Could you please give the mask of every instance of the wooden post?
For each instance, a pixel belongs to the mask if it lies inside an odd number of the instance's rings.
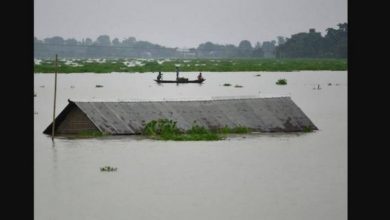
[[[54,90],[54,97],[53,114],[52,131],[52,141],[54,141],[55,129],[55,118],[56,102],[56,98],[57,82],[57,73],[58,67],[57,63],[58,61],[58,57],[56,53],[55,62],[55,73]]]

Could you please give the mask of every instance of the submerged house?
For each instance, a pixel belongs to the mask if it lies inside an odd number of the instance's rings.
[[[163,119],[169,119],[177,122],[177,127],[184,131],[189,129],[195,124],[210,129],[222,128],[226,126],[231,128],[240,126],[250,128],[254,131],[265,132],[299,132],[307,129],[318,130],[317,128],[299,107],[292,101],[290,97],[276,97],[272,98],[257,98],[214,100],[192,101],[164,101],[108,102],[84,102],[70,101],[63,111],[55,118],[55,135],[79,134],[80,132],[99,131],[107,134],[116,135],[122,135],[141,134],[145,124],[152,120]],[[45,134],[51,134],[52,128],[52,123],[44,131]]]

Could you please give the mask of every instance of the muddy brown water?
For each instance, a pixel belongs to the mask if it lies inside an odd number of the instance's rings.
[[[86,139],[57,138],[53,144],[50,137],[42,133],[52,120],[54,74],[34,74],[34,91],[37,95],[34,99],[34,211],[35,219],[43,220],[164,219],[210,219],[329,220],[347,220],[347,71],[304,71],[299,72],[264,72],[202,73],[206,80],[204,84],[157,84],[153,81],[158,73],[58,74],[57,116],[67,104],[68,99],[79,101],[178,100],[210,99],[220,97],[261,97],[290,96],[320,130],[312,133],[288,134],[256,134],[236,135],[222,141],[179,142],[151,140],[135,136],[120,136]],[[100,168],[106,166],[118,167],[116,172],[101,172]],[[288,85],[279,86],[274,83],[281,78],[287,79]],[[163,79],[175,79],[176,73],[163,73]],[[198,73],[180,73],[182,77],[195,78]],[[230,87],[222,86],[230,82]],[[244,86],[238,89],[235,85]]]

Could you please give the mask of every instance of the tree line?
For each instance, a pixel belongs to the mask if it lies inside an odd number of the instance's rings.
[[[133,37],[129,37],[123,40],[116,38],[112,39],[107,35],[101,35],[95,40],[88,38],[79,41],[73,38],[65,39],[59,36],[44,38],[42,41],[34,36],[34,58],[51,58],[56,54],[65,58],[123,58],[127,57],[158,58],[347,58],[347,36],[348,28],[347,23],[338,24],[338,29],[331,28],[327,28],[325,36],[322,36],[320,32],[316,32],[315,29],[309,29],[309,32],[297,33],[288,38],[279,35],[276,40],[258,42],[253,46],[249,40],[242,40],[237,46],[232,44],[223,45],[210,42],[201,43],[197,48],[183,49],[166,47],[146,41],[140,41]]]

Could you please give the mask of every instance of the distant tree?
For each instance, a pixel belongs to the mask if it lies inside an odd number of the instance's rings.
[[[107,35],[101,35],[96,39],[95,43],[100,46],[111,46],[111,44],[110,37]]]
[[[123,40],[122,43],[122,44],[130,46],[128,45],[134,45],[136,42],[136,38],[134,37],[128,37],[128,38]]]
[[[234,46],[236,45],[230,44],[226,44],[224,48],[225,48],[224,52],[223,56],[224,55],[223,57],[237,57],[239,53],[238,51],[238,47]]]
[[[327,34],[325,35],[324,40],[324,47],[323,51],[325,56],[331,57],[346,58],[347,56],[347,51],[348,27],[347,23],[341,23],[337,25],[339,29],[330,28],[326,29]]]
[[[345,32],[347,33],[348,31],[348,24],[346,23],[340,23],[336,26],[338,26],[340,31]]]
[[[129,36],[128,41],[133,42],[133,43],[137,41],[135,37],[130,37]]]
[[[79,42],[75,39],[73,38],[69,39],[68,39],[64,41],[64,44],[67,45],[74,45],[72,46],[77,45],[78,45]]]
[[[275,57],[275,52],[276,46],[275,48],[276,41],[272,40],[273,41],[267,41],[263,42],[262,46],[262,50],[264,53],[264,57],[268,58],[272,58]]]
[[[225,52],[225,46],[217,44],[215,44],[211,42],[207,42],[199,45],[197,49],[198,55],[202,57],[222,57]]]
[[[242,40],[239,44],[238,48],[241,50],[244,50],[249,51],[253,49],[251,43],[247,40]]]
[[[252,52],[252,56],[255,57],[264,57],[264,51],[262,50],[262,46],[260,42],[256,42],[256,44]]]
[[[324,42],[320,32],[316,32],[315,29],[310,29],[308,33],[299,33],[292,35],[290,39],[288,39],[284,44],[277,46],[276,53],[278,57],[304,58],[314,58],[323,57]]]
[[[40,40],[36,37],[34,37],[34,43],[37,43],[42,44],[43,42],[44,41]]]
[[[251,56],[253,48],[252,47],[251,43],[247,40],[242,40],[239,44],[238,48],[239,50],[239,55],[244,57],[248,57]]]
[[[278,36],[277,38],[278,42],[278,46],[284,44],[286,42],[286,38],[282,36]]]
[[[137,41],[135,37],[129,37],[120,41],[117,37],[111,41],[109,35],[101,35],[94,41],[89,38],[84,39],[80,42],[73,38],[64,40],[61,36],[48,37],[41,40],[34,36],[34,57],[41,58],[53,58],[56,53],[61,57],[147,57],[157,58],[166,57],[174,58],[195,56],[200,58],[249,57],[276,57],[306,58],[320,57],[339,58],[347,58],[348,30],[348,23],[340,23],[334,28],[328,28],[325,35],[323,36],[312,28],[308,32],[294,34],[289,38],[278,36],[276,40],[262,42],[256,42],[254,48],[248,40],[241,41],[238,46],[232,44],[222,45],[209,42],[202,43],[196,48],[192,48],[185,51],[165,47],[145,41]]]
[[[88,46],[93,44],[93,43],[92,39],[88,38],[86,38],[85,41],[85,45],[87,45]]]
[[[205,42],[207,43],[203,43],[198,46],[198,50],[211,51],[215,50],[216,49],[216,45],[215,45],[211,42]]]
[[[118,38],[114,38],[116,39],[113,39],[112,44],[114,46],[119,46],[121,44]]]
[[[62,37],[56,36],[55,37],[47,38],[44,39],[44,43],[48,44],[63,45],[64,43],[64,39]]]

